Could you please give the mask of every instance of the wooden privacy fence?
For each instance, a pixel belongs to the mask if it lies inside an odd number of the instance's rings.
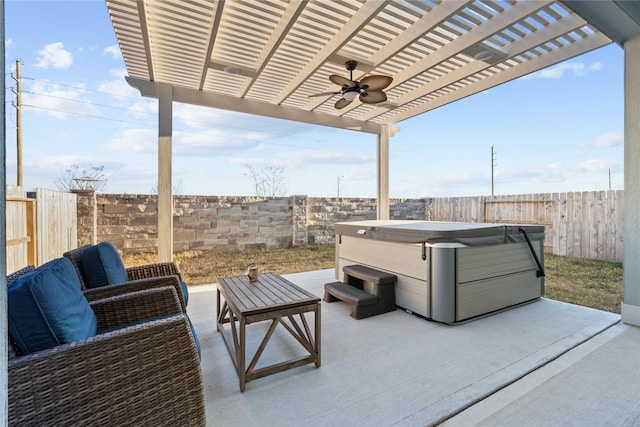
[[[35,264],[37,256],[35,228],[36,224],[35,217],[35,199],[27,198],[27,194],[25,190],[20,187],[10,186],[6,186],[6,254],[7,272],[10,273],[30,264]]]
[[[499,196],[492,197],[488,196],[426,199],[427,219],[437,221],[479,222],[517,224],[516,223],[545,225],[545,251],[555,255],[623,262],[623,190],[612,191],[553,193]]]
[[[38,189],[33,193],[27,193],[24,189],[14,186],[6,186],[6,228],[7,252],[6,267],[8,274],[27,265],[39,265],[52,259],[60,257],[64,252],[77,247],[77,202],[75,194],[45,189]]]

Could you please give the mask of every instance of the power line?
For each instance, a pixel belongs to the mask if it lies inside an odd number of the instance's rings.
[[[68,98],[47,94],[29,91],[22,91],[22,93],[26,93],[38,96],[46,97],[68,101],[97,106],[125,111],[129,111],[128,108],[117,107],[109,105],[96,103],[92,101],[87,101],[70,98]],[[151,115],[151,113],[140,111],[138,113]]]
[[[155,123],[149,124],[80,112],[64,110],[30,104],[23,104],[23,106],[35,109],[66,114],[95,119],[99,119],[153,128],[157,127]],[[77,90],[101,94],[139,101],[140,97],[133,97],[95,90],[80,86],[72,85],[45,80],[22,76],[22,78],[37,82],[43,82],[51,85],[71,88]],[[105,108],[122,111],[130,111],[130,109],[121,107],[64,97],[33,91],[22,91],[32,95],[46,97],[88,105],[92,105]],[[189,122],[226,129],[237,129],[248,131],[247,126],[232,126],[220,123],[189,119]],[[309,146],[301,146],[290,144],[273,142],[269,141],[263,143],[278,146],[305,149]],[[246,113],[250,121],[273,124],[268,120],[262,120]],[[240,119],[240,117],[228,113],[223,110],[215,110],[219,115]],[[225,138],[240,141],[252,141],[246,138],[227,137]],[[155,114],[153,113],[142,111],[136,111],[137,114],[151,116]],[[186,105],[183,108],[187,110],[202,111],[197,108]],[[305,129],[305,125],[296,125],[288,124],[288,126],[294,128]],[[182,131],[187,131],[187,128],[183,128]],[[262,141],[255,141],[259,143]]]
[[[21,106],[37,109],[55,112],[63,114],[68,114],[82,117],[112,121],[143,126],[151,128],[155,128],[158,127],[154,124],[148,124],[113,118],[77,112],[61,110],[27,104],[24,104]],[[308,147],[297,146],[289,144],[278,143],[272,142],[267,143],[269,144],[279,146],[289,147],[296,148],[306,148]],[[244,142],[251,141],[245,138],[231,137],[225,136],[224,138],[228,140],[242,141]],[[260,143],[260,141],[255,141],[256,143]]]
[[[117,119],[101,116],[94,115],[83,113],[68,111],[61,110],[32,105],[27,104],[23,104],[23,107],[27,107],[32,108],[56,112],[64,114],[69,114],[74,115],[91,118],[106,120],[119,122],[133,124],[150,127],[155,127],[155,125],[147,124],[138,122],[134,122],[125,120]]]
[[[53,85],[75,89],[79,90],[124,98],[138,101],[141,97],[134,97],[96,90],[94,89],[89,89],[85,87],[53,82],[52,81],[23,76],[23,79],[27,79],[33,81],[47,83]],[[267,120],[248,114],[243,114],[249,117],[252,122],[273,123]],[[225,116],[237,118],[239,117],[222,110],[216,110],[218,114]],[[186,104],[183,104],[185,109],[196,111],[199,109]],[[294,124],[289,124],[290,127],[297,128],[305,128],[305,124],[292,125]],[[212,124],[211,122],[198,121],[192,120],[195,123]],[[48,95],[36,92],[29,92],[31,93],[43,96],[47,96]],[[108,107],[111,108],[119,108],[117,107]],[[227,126],[225,126],[233,128],[235,127]],[[222,127],[225,127],[223,124]]]
[[[30,77],[23,77],[23,79],[30,80],[36,82],[40,82],[58,86],[64,87],[96,93],[117,97],[135,100],[139,99],[138,97],[134,97],[125,95],[118,94],[110,92],[101,91],[93,89],[89,89],[85,87],[66,84],[63,83],[53,82],[49,80],[38,79]]]

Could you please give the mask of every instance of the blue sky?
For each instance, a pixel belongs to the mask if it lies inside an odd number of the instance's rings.
[[[495,195],[508,194],[608,190],[610,171],[612,189],[623,189],[623,50],[616,45],[610,45],[524,78],[513,81],[398,124],[401,130],[390,141],[390,197],[395,198],[491,195],[491,146],[495,147]],[[157,101],[143,98],[123,80],[126,72],[103,0],[68,1],[45,1],[5,0],[6,85],[14,87],[15,60],[21,60],[23,100],[23,151],[24,187],[56,189],[55,183],[73,163],[83,168],[102,165],[109,178],[105,193],[149,194],[157,183]],[[219,195],[252,195],[254,188],[246,164],[259,171],[268,167],[283,168],[288,194],[335,197],[339,189],[342,197],[376,197],[376,136],[367,134],[174,104],[173,173],[180,194]],[[16,138],[14,98],[9,86],[7,90],[7,184],[16,183]]]

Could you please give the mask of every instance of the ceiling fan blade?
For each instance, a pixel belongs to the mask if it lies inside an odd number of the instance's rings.
[[[392,77],[380,75],[375,75],[366,77],[360,81],[360,86],[361,88],[373,91],[378,91],[383,89],[387,87],[392,83],[393,79]]]
[[[335,74],[333,74],[329,76],[329,80],[334,83],[340,86],[348,88],[352,88],[355,87],[356,83],[349,79]]]
[[[334,107],[337,109],[341,109],[345,107],[351,103],[353,101],[346,100],[348,99],[341,98],[335,103]]]
[[[342,91],[338,91],[336,92],[327,92],[319,93],[311,95],[308,95],[308,97],[317,97],[333,95],[340,94],[341,92]]]
[[[368,104],[374,104],[383,102],[387,100],[387,97],[385,93],[381,91],[368,91],[362,93],[359,98],[361,102]]]

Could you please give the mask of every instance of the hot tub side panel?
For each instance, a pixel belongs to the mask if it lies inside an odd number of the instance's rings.
[[[431,317],[428,290],[428,260],[422,260],[422,245],[401,243],[345,236],[339,236],[336,240],[336,260],[337,264],[336,277],[341,281],[345,278],[342,270],[345,265],[361,264],[379,270],[394,274],[398,277],[395,289],[396,304],[400,307],[428,318]]]
[[[537,277],[537,266],[528,246],[526,243],[510,243],[512,244],[460,248],[456,250],[456,269],[457,273],[456,288],[456,302],[455,315],[456,321],[461,321],[536,299],[544,295],[544,277]],[[543,253],[543,240],[536,240],[532,242],[538,258],[542,259]]]

